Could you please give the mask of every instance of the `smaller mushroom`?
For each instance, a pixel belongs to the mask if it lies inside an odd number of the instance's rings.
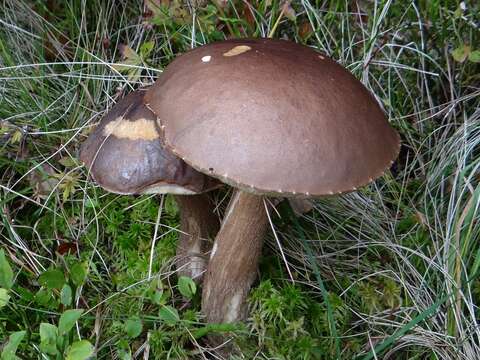
[[[120,100],[103,118],[81,147],[80,158],[87,168],[93,179],[102,187],[111,192],[121,194],[173,194],[180,210],[180,233],[177,248],[177,268],[180,275],[188,276],[199,281],[206,268],[205,254],[210,246],[208,240],[214,237],[219,227],[219,222],[214,213],[214,204],[206,192],[219,187],[217,181],[195,170],[163,147],[159,135],[159,126],[156,116],[143,104],[144,90],[137,90]]]

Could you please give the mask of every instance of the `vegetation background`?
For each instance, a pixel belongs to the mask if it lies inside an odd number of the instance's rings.
[[[108,0],[1,0],[0,7],[0,359],[154,359],[219,358],[204,340],[208,333],[228,334],[238,351],[237,359],[479,359],[480,241],[480,147],[480,3],[475,1],[301,0],[281,3],[275,0],[196,2],[184,4],[177,0],[118,1]],[[79,146],[105,111],[130,90],[152,83],[170,61],[189,48],[231,37],[264,37],[270,35],[311,46],[341,62],[373,92],[402,136],[402,152],[390,172],[370,186],[355,193],[316,201],[313,210],[295,221],[280,209],[265,247],[259,280],[249,298],[251,316],[244,325],[205,325],[199,312],[199,293],[188,279],[177,279],[173,267],[179,215],[173,201],[167,195],[160,210],[158,196],[120,196],[107,193],[88,180],[86,171],[77,159]],[[218,196],[220,216],[227,192]]]

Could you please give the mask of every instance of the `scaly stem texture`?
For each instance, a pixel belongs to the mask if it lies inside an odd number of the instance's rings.
[[[208,194],[201,194],[197,195],[182,195],[174,196],[180,210],[180,233],[177,248],[177,267],[179,276],[187,276],[200,282],[205,271],[207,262],[207,253],[213,239],[218,231],[219,227],[219,221],[214,212],[214,205]]]
[[[229,323],[244,320],[247,312],[246,299],[252,284],[255,279],[264,237],[268,226],[268,220],[262,197],[254,195],[238,190],[230,202],[227,212],[213,246],[204,282],[202,298],[202,311],[209,323]]]

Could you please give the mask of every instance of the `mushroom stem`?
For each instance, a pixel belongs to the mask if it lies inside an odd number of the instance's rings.
[[[174,196],[180,210],[180,233],[177,245],[177,267],[179,276],[187,276],[198,282],[202,279],[207,264],[206,253],[210,247],[209,239],[213,239],[218,231],[219,227],[219,222],[217,218],[214,214],[214,204],[208,194],[200,194],[196,195],[180,195]]]
[[[247,313],[246,299],[251,286],[256,276],[256,272],[261,252],[264,236],[268,227],[268,218],[264,206],[263,197],[255,195],[238,190],[231,200],[220,230],[216,237],[210,257],[204,281],[202,299],[202,311],[209,323],[229,323],[244,320]]]

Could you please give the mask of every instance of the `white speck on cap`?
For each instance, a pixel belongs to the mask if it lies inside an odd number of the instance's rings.
[[[207,56],[204,56],[201,58],[202,62],[209,62],[211,60],[211,56],[209,55],[205,55]]]

